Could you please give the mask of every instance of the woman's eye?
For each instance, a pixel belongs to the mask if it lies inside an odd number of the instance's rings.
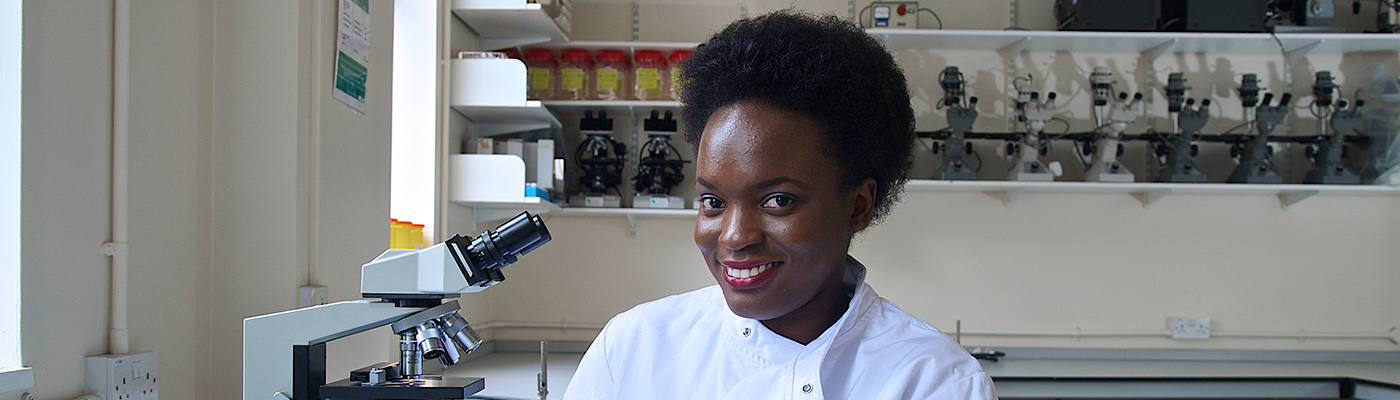
[[[724,207],[724,202],[716,197],[710,196],[706,196],[701,198],[701,202],[703,206],[707,209],[719,209]]]
[[[791,204],[792,200],[790,197],[782,195],[777,195],[769,197],[763,204],[762,207],[767,208],[780,208],[785,207]]]

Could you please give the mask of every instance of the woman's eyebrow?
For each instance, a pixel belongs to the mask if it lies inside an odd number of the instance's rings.
[[[807,185],[801,181],[796,179],[784,176],[780,176],[762,181],[750,186],[749,189],[756,190],[769,188],[783,184],[791,184],[803,189],[807,189]],[[715,185],[704,179],[696,176],[696,183],[710,189],[714,189]]]

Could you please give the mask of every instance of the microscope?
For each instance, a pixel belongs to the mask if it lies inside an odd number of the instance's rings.
[[[1344,99],[1333,100],[1333,92],[1338,89],[1329,71],[1320,71],[1315,74],[1313,113],[1318,116],[1321,124],[1320,132],[1325,133],[1327,127],[1331,126],[1333,133],[1324,137],[1320,143],[1306,148],[1305,155],[1314,161],[1314,168],[1306,174],[1303,183],[1310,184],[1360,184],[1360,177],[1341,163],[1341,159],[1347,155],[1348,150],[1345,144],[1345,135],[1355,129],[1362,119],[1361,109],[1365,102],[1359,99],[1354,99],[1354,107]]]
[[[366,299],[352,300],[247,318],[243,324],[243,400],[400,399],[464,399],[486,388],[483,378],[452,378],[424,373],[424,361],[435,359],[448,367],[481,345],[481,339],[460,314],[460,305],[453,299],[464,293],[479,292],[504,280],[501,269],[552,239],[541,219],[526,212],[474,238],[455,235],[444,242],[421,250],[389,249],[362,267],[361,292]],[[400,361],[376,364],[351,372],[349,379],[327,383],[326,350],[327,342],[388,325],[400,339]]]
[[[671,144],[670,139],[678,130],[672,111],[666,111],[663,119],[658,110],[653,110],[649,118],[643,121],[644,130],[649,140],[639,149],[638,174],[632,179],[635,192],[633,208],[659,208],[684,209],[684,201],[680,197],[670,195],[670,190],[684,181],[683,166],[687,161],[683,159],[679,151]]]
[[[1123,154],[1124,148],[1120,143],[1127,128],[1137,118],[1142,97],[1142,93],[1135,93],[1130,101],[1126,92],[1121,92],[1112,105],[1108,113],[1109,122],[1106,126],[1100,122],[1100,128],[1096,129],[1095,138],[1086,144],[1084,152],[1092,155],[1085,177],[1085,182],[1134,182],[1134,175],[1115,159]]]
[[[1274,152],[1273,148],[1269,143],[1269,136],[1276,126],[1286,118],[1292,94],[1286,93],[1282,95],[1277,105],[1271,105],[1273,93],[1265,94],[1262,103],[1258,100],[1260,89],[1256,74],[1244,74],[1242,80],[1242,84],[1238,91],[1250,130],[1256,130],[1256,134],[1243,143],[1237,143],[1231,146],[1231,155],[1239,162],[1226,182],[1235,183],[1279,184],[1284,180],[1274,169],[1271,158]]]
[[[1053,117],[1056,95],[1053,91],[1047,95],[1045,101],[1041,101],[1039,92],[1018,89],[1018,96],[1016,107],[1020,120],[1025,123],[1025,131],[1018,141],[1008,141],[1006,148],[1006,155],[1011,164],[1006,181],[1051,181],[1061,173],[1058,162],[1052,162],[1048,167],[1040,161],[1039,157],[1048,154],[1049,141],[1044,132],[1045,125]],[[1026,78],[1029,87],[1030,78]]]
[[[1185,99],[1185,93],[1188,88],[1183,73],[1170,73],[1166,90],[1169,111],[1172,121],[1172,133],[1157,144],[1156,153],[1162,166],[1157,175],[1156,182],[1171,183],[1206,183],[1206,174],[1201,172],[1192,159],[1199,152],[1195,140],[1195,135],[1208,123],[1210,99],[1203,99],[1199,108],[1194,108],[1196,99]]]
[[[597,118],[590,109],[580,121],[580,130],[586,137],[575,152],[575,160],[583,172],[578,181],[585,189],[583,207],[620,207],[620,196],[607,193],[609,189],[616,192],[616,186],[621,183],[626,160],[626,146],[611,138],[613,127],[613,120],[607,116],[606,111],[599,111]]]
[[[977,173],[967,166],[965,156],[972,153],[971,143],[965,143],[965,134],[970,131],[978,116],[976,105],[979,100],[975,97],[967,98],[965,90],[966,79],[956,66],[948,66],[939,75],[940,85],[946,94],[937,108],[948,108],[947,118],[951,132],[949,136],[941,146],[936,145],[933,149],[933,153],[938,153],[940,146],[943,151],[943,160],[934,180],[977,180]]]

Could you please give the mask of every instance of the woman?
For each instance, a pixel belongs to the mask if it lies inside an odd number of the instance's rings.
[[[852,24],[833,16],[815,17],[787,10],[733,23],[701,46],[681,67],[685,82],[682,113],[687,141],[698,148],[696,185],[701,204],[693,237],[718,285],[642,304],[613,318],[588,350],[566,392],[565,399],[861,399],[996,398],[989,378],[964,350],[933,327],[895,307],[863,283],[865,267],[847,255],[852,237],[887,215],[902,188],[912,152],[914,121],[903,73],[883,46]]]

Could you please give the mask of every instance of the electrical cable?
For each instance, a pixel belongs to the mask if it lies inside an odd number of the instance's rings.
[[[860,10],[858,14],[857,20],[858,24],[862,29],[866,29],[864,21],[864,13],[873,7],[873,4],[870,4]]]
[[[973,150],[971,153],[972,156],[975,156],[978,162],[976,167],[972,168],[974,172],[980,172],[980,168],[981,168],[983,164],[983,160],[982,157],[979,152]]]
[[[943,23],[939,15],[932,10],[928,8],[921,8],[917,11],[926,11],[933,15],[938,23],[938,29],[940,30],[944,29]]]

